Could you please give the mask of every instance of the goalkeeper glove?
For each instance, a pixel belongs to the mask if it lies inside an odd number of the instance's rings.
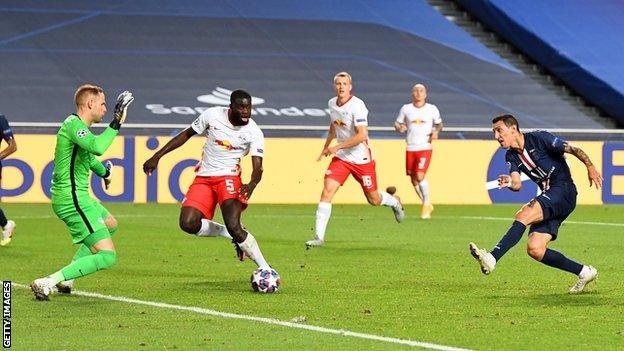
[[[112,176],[112,169],[113,165],[111,161],[109,160],[104,163],[104,166],[106,170],[105,176],[104,174],[103,178],[105,187],[105,189],[108,189],[110,185]]]
[[[114,129],[119,130],[121,126],[125,121],[127,114],[127,109],[130,104],[134,99],[131,92],[125,91],[118,96],[114,111],[114,117],[109,126]]]

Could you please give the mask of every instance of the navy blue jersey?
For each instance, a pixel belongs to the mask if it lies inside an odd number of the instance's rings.
[[[524,148],[521,153],[511,149],[507,150],[505,158],[510,172],[521,172],[525,174],[532,180],[544,191],[555,185],[562,185],[562,183],[572,183],[572,179],[569,168],[564,157],[564,140],[545,131],[536,131],[532,132],[524,133]]]
[[[6,141],[8,142],[11,139],[13,139],[13,133],[11,127],[10,127],[8,122],[4,115],[0,114],[0,137]]]

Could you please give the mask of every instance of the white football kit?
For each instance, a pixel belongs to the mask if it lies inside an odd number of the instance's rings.
[[[351,96],[345,103],[339,106],[336,103],[338,97],[334,97],[328,101],[328,105],[330,112],[330,118],[335,130],[337,142],[342,143],[356,134],[355,126],[368,126],[367,118],[368,116],[368,111],[363,101],[355,96]],[[368,147],[368,139],[363,142],[349,148],[341,149],[335,155],[342,160],[356,164],[367,164],[373,160],[372,150]]]
[[[429,139],[433,129],[433,125],[442,123],[439,110],[435,105],[427,103],[423,106],[419,108],[410,103],[402,106],[398,116],[396,122],[405,124],[407,128],[406,138],[407,146],[407,151],[412,151],[431,150],[432,146]]]
[[[229,107],[213,107],[204,111],[190,126],[198,133],[206,136],[206,141],[204,145],[200,167],[196,176],[216,176],[239,175],[241,171],[240,164],[241,158],[249,153],[253,156],[263,157],[264,149],[264,137],[262,131],[251,118],[248,124],[243,126],[234,126],[228,119]]]

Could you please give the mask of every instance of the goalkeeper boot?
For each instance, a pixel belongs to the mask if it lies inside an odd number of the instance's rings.
[[[472,255],[479,263],[481,268],[482,273],[486,275],[490,274],[495,268],[496,260],[493,256],[484,249],[479,249],[473,242],[469,243],[469,248]]]
[[[583,291],[585,286],[589,283],[595,280],[598,275],[597,270],[592,266],[584,266],[580,274],[579,273],[579,278],[575,285],[570,288],[570,293],[579,293]]]
[[[52,291],[52,282],[50,277],[46,277],[44,278],[40,278],[31,283],[30,287],[34,294],[37,300],[49,300],[49,296]]]
[[[0,239],[0,246],[7,246],[11,242],[16,226],[15,222],[11,220],[8,220],[6,226],[5,224],[4,229],[2,232],[2,239]]]
[[[73,286],[74,281],[73,279],[71,280],[59,282],[60,283],[56,284],[57,292],[63,294],[71,294],[71,293]]]

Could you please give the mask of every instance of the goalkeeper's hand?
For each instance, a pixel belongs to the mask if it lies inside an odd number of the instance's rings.
[[[114,129],[119,130],[121,126],[125,121],[127,114],[127,109],[134,99],[132,93],[128,91],[124,91],[118,96],[114,111],[114,117],[109,126]]]
[[[113,165],[111,161],[109,160],[104,163],[104,167],[106,168],[106,172],[104,176],[103,177],[105,188],[105,189],[109,190],[108,189],[112,180],[112,169]]]

